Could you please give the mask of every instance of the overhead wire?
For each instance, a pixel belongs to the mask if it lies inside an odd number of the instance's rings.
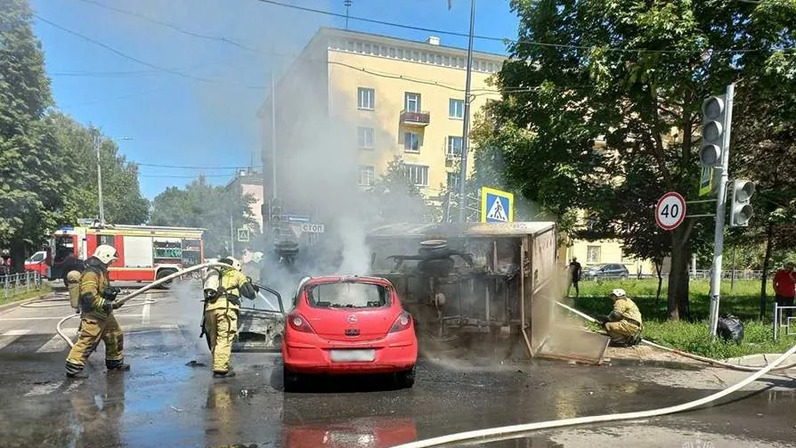
[[[474,39],[505,43],[524,44],[537,46],[557,48],[589,50],[599,48],[605,52],[650,53],[702,53],[709,51],[724,53],[736,53],[759,52],[764,50],[756,49],[700,49],[696,50],[674,49],[651,49],[641,48],[637,49],[612,47],[604,48],[594,45],[559,44],[521,39],[512,39],[501,37],[480,35],[474,34]],[[398,28],[453,36],[469,38],[469,34],[461,32],[409,25],[381,20],[355,16],[314,8],[285,3],[273,0],[255,0],[261,3],[328,16]]]
[[[252,51],[252,49],[243,45],[236,41],[222,37],[203,34],[184,29],[175,25],[155,18],[131,11],[115,7],[91,0],[77,0],[84,3],[91,4],[101,8],[132,16],[158,25],[166,27],[183,34],[202,39],[219,42],[237,47],[248,51]]]
[[[172,168],[181,169],[211,169],[215,170],[220,169],[224,169],[228,170],[231,169],[235,170],[247,168],[260,168],[262,165],[252,166],[248,165],[232,166],[226,166],[218,167],[220,166],[209,167],[199,166],[177,165],[159,164],[145,163],[137,162],[133,161],[136,165],[148,167]]]

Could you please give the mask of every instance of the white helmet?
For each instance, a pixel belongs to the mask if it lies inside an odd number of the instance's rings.
[[[241,262],[232,256],[228,256],[219,260],[220,263],[227,264],[231,266],[235,269],[239,271],[243,268]]]
[[[626,293],[624,289],[618,288],[613,290],[612,290],[611,294],[612,296],[621,297],[625,297],[626,295]]]
[[[118,258],[116,249],[112,246],[103,244],[98,246],[95,250],[93,256],[101,261],[104,265],[109,265]]]

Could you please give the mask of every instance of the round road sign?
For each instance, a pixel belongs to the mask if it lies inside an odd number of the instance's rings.
[[[679,193],[673,192],[668,192],[658,200],[655,211],[655,216],[658,226],[665,230],[672,230],[678,227],[684,220],[686,213],[686,206],[685,199]]]

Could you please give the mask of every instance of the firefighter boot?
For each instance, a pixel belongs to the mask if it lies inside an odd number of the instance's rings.
[[[67,378],[72,379],[85,379],[89,377],[88,373],[84,371],[84,366],[72,363],[68,361],[66,363],[66,374]]]

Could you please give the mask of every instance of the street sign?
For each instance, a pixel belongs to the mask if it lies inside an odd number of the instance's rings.
[[[321,234],[325,232],[325,228],[324,224],[312,223],[304,223],[300,225],[301,233],[312,233]]]
[[[325,232],[325,225],[318,223],[295,223],[290,226],[296,237],[300,237],[304,233],[317,234],[321,234]]]
[[[514,214],[514,194],[495,189],[486,187],[481,187],[481,222],[513,222]]]
[[[679,193],[673,192],[668,192],[659,199],[656,206],[655,213],[656,222],[658,226],[665,230],[672,230],[678,227],[683,221],[686,214],[686,204],[685,200]]]
[[[713,192],[714,188],[714,171],[713,167],[703,166],[700,180],[699,189],[699,197],[709,195]]]
[[[245,227],[237,229],[237,241],[242,242],[249,242],[249,229]]]

